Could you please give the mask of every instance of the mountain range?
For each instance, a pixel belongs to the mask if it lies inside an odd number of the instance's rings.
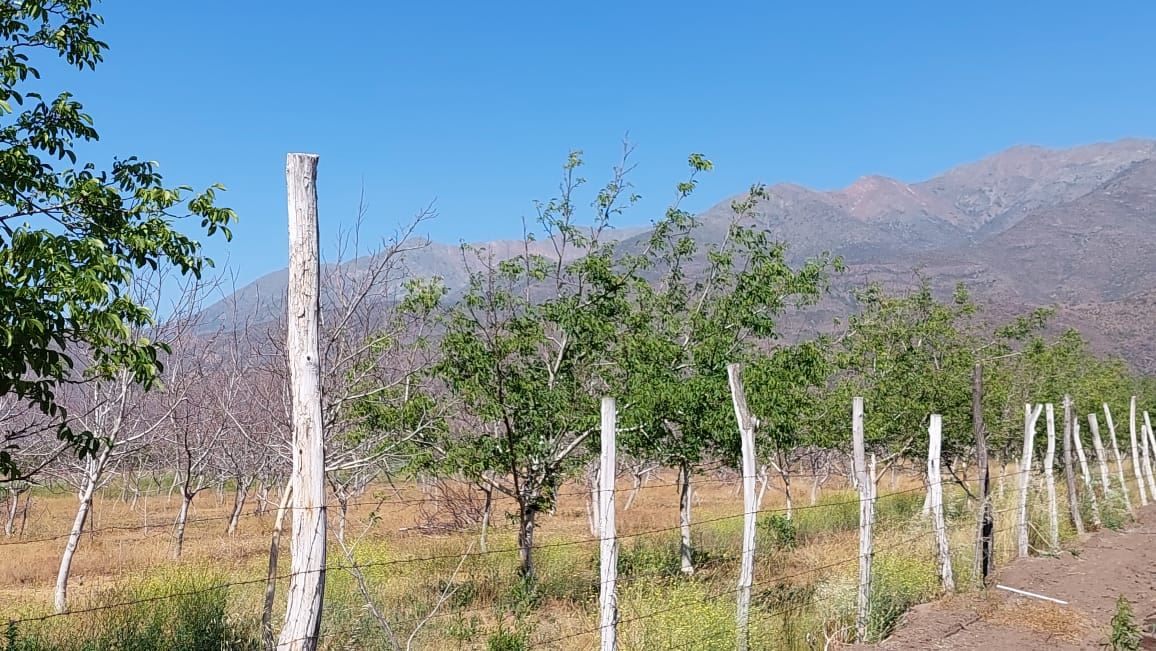
[[[790,335],[804,336],[808,330],[829,329],[833,319],[852,308],[848,289],[874,280],[892,287],[910,286],[923,277],[944,293],[962,281],[995,316],[1019,314],[1035,306],[1056,306],[1056,325],[1077,327],[1100,351],[1120,355],[1141,370],[1156,371],[1156,349],[1147,320],[1156,302],[1156,140],[1129,139],[1064,149],[1020,145],[921,182],[910,183],[882,176],[865,176],[840,190],[820,191],[793,184],[767,186],[767,198],[759,203],[755,220],[776,239],[789,243],[790,256],[796,261],[825,251],[842,256],[848,268],[836,281],[831,297],[815,309],[784,324]],[[271,319],[282,304],[288,273],[282,269],[261,278],[205,310],[206,324],[226,323],[232,314],[255,314],[258,320]],[[431,242],[406,254],[407,275],[441,276],[450,288],[460,287],[468,277],[460,246]],[[731,196],[701,214],[695,238],[703,242],[721,239],[732,217]],[[500,258],[518,254],[526,244],[515,241],[479,243]],[[647,237],[647,228],[629,228],[614,232],[625,244]]]

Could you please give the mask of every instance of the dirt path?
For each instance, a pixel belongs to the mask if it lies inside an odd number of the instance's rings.
[[[1122,533],[1108,531],[1090,535],[1075,553],[1065,552],[1054,558],[1039,557],[1018,561],[996,573],[996,583],[1068,601],[1068,606],[1018,596],[995,588],[984,595],[959,596],[920,606],[908,613],[896,633],[874,649],[980,649],[984,651],[1049,649],[1101,649],[1105,643],[1118,596],[1122,594],[1131,601],[1138,621],[1147,628],[1156,621],[1156,504],[1141,510],[1141,523]],[[1156,637],[1147,636],[1144,649],[1156,649]]]

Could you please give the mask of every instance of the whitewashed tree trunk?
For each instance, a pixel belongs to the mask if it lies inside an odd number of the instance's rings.
[[[769,464],[760,464],[758,475],[758,482],[759,486],[757,496],[756,505],[757,509],[761,509],[764,497],[769,484]]]
[[[1089,505],[1093,523],[1096,528],[1102,528],[1102,522],[1100,512],[1092,478],[1082,442],[1080,432],[1079,421],[1075,419],[1072,422],[1072,438],[1080,466],[1082,476],[1089,501]]]
[[[1037,425],[1043,406],[1026,404],[1025,411],[1024,445],[1019,468],[1019,475],[1020,479],[1017,524],[1017,556],[1023,558],[1029,555],[1029,544],[1028,529],[1029,525],[1028,512],[1028,496],[1031,483],[1031,477],[1032,459],[1034,451],[1034,438]]]
[[[780,468],[780,473],[784,487],[785,509],[785,516],[788,520],[793,518],[793,496],[790,469],[785,459]]]
[[[289,651],[314,651],[320,631],[325,581],[326,541],[324,442],[323,438],[320,375],[319,314],[320,308],[319,253],[317,209],[317,155],[289,154],[287,161],[288,207],[290,244],[288,302],[288,334],[287,343],[292,401],[293,514],[290,548],[291,572],[285,616],[277,647]]]
[[[692,501],[690,464],[685,462],[680,464],[678,480],[679,500],[680,546],[681,573],[688,575],[693,574],[694,570],[691,533],[691,511]]]
[[[856,396],[853,400],[852,421],[853,447],[853,474],[859,495],[860,508],[859,553],[859,583],[857,597],[856,624],[856,641],[866,642],[870,621],[870,591],[873,555],[873,529],[874,517],[875,485],[868,473],[866,462],[863,399]]]
[[[1047,444],[1044,462],[1045,485],[1047,493],[1049,516],[1049,551],[1054,554],[1059,553],[1058,509],[1056,495],[1054,474],[1055,446],[1056,440],[1054,410],[1052,403],[1047,403],[1045,407],[1047,438]]]
[[[61,559],[54,591],[54,609],[57,614],[68,611],[68,584],[73,560],[81,537],[85,522],[92,509],[94,494],[104,472],[112,450],[111,446],[105,444],[96,456],[90,456],[86,462],[85,477],[78,495],[78,508]]]
[[[749,643],[749,615],[753,577],[755,549],[755,536],[757,512],[755,481],[756,466],[754,432],[757,425],[749,412],[741,376],[741,365],[731,363],[727,368],[731,395],[737,425],[740,431],[742,460],[744,512],[741,565],[737,588],[737,610],[736,615],[737,633],[736,648],[740,651],[747,651]]]
[[[616,585],[618,556],[618,545],[616,537],[615,480],[617,474],[615,441],[616,437],[616,407],[614,398],[603,397],[601,407],[601,446],[600,469],[598,476],[600,555],[600,613],[601,651],[615,651],[617,647],[616,627],[618,618]]]
[[[177,518],[174,524],[174,535],[172,555],[173,559],[179,559],[183,551],[183,544],[185,536],[188,515],[193,496],[184,490],[182,490],[182,499]]]
[[[1134,515],[1134,510],[1130,495],[1130,491],[1125,476],[1124,467],[1122,456],[1120,452],[1113,419],[1108,404],[1104,402],[1103,407],[1113,449],[1114,458],[1116,463],[1118,479],[1123,494],[1126,507],[1130,515]]]
[[[488,549],[487,539],[489,526],[491,518],[493,495],[493,487],[487,483],[483,486],[484,500],[482,519],[480,529],[479,548],[482,553],[486,553]]]
[[[238,476],[236,493],[234,497],[234,505],[226,531],[227,535],[234,538],[238,529],[240,519],[247,499],[250,481],[244,477]]]
[[[943,503],[941,460],[942,438],[942,417],[938,414],[932,414],[930,418],[928,458],[927,466],[929,493],[931,497],[931,512],[935,536],[940,578],[944,590],[950,593],[955,589],[949,545],[947,537]]]
[[[284,526],[285,516],[289,509],[292,496],[293,485],[290,481],[282,492],[279,505],[277,509],[271,534],[267,573],[262,615],[262,633],[263,645],[266,651],[273,651],[275,647],[275,641],[272,623],[272,612],[274,605],[280,549],[280,541]]]

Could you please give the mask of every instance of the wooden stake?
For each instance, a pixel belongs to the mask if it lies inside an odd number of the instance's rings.
[[[1078,419],[1072,420],[1072,439],[1078,458],[1085,487],[1089,500],[1091,514],[1094,526],[1098,529],[1102,527],[1102,523],[1096,495],[1093,482],[1081,439],[1079,423]],[[1106,471],[1104,477],[1106,480]]]
[[[932,414],[930,418],[928,458],[927,468],[929,492],[931,496],[931,512],[935,535],[941,583],[945,591],[953,593],[955,589],[948,541],[946,533],[943,505],[941,464],[942,429],[942,417],[938,414]]]
[[[1110,499],[1111,485],[1106,453],[1101,439],[1097,416],[1093,413],[1087,416],[1091,433],[1102,485],[1102,495],[1106,501]]]
[[[757,514],[755,479],[757,471],[755,453],[754,431],[757,424],[751,416],[748,409],[741,374],[741,365],[729,364],[727,370],[736,421],[740,431],[743,479],[744,518],[741,565],[738,583],[738,601],[736,614],[738,651],[746,651],[749,643],[749,614],[754,565],[756,520]]]
[[[316,648],[321,625],[325,577],[326,546],[325,469],[321,397],[319,327],[320,296],[317,197],[317,172],[318,156],[310,154],[288,154],[286,169],[290,242],[289,265],[287,350],[290,376],[293,445],[291,571],[285,616],[277,648],[289,651],[312,651]]]
[[[616,584],[618,559],[618,545],[616,537],[615,480],[617,475],[616,462],[616,406],[614,398],[604,397],[601,404],[601,453],[599,479],[599,516],[600,554],[600,613],[601,651],[613,651],[617,650],[616,627],[618,618]]]
[[[1071,397],[1066,394],[1063,399],[1064,416],[1063,447],[1065,482],[1070,516],[1078,535],[1083,535],[1085,530],[1081,514],[1073,464],[1072,452],[1075,422]]]
[[[1038,405],[1025,404],[1025,421],[1023,453],[1019,465],[1020,485],[1017,523],[1018,541],[1018,557],[1027,557],[1029,553],[1028,522],[1028,495],[1031,482],[1031,471],[1034,448],[1034,439],[1036,428],[1043,406]]]
[[[1148,484],[1149,494],[1153,501],[1156,501],[1156,477],[1154,477],[1151,453],[1150,437],[1148,435],[1149,423],[1143,423],[1140,427],[1140,434],[1142,442],[1142,454],[1143,462],[1142,466]]]
[[[873,554],[872,532],[874,520],[875,485],[871,479],[866,465],[863,398],[856,396],[853,400],[852,426],[853,442],[853,471],[856,487],[859,493],[860,517],[859,587],[857,601],[856,633],[858,642],[866,642],[869,625],[870,589]]]
[[[1144,476],[1143,462],[1138,445],[1136,426],[1136,397],[1132,396],[1130,400],[1129,417],[1129,430],[1131,446],[1132,463],[1135,477],[1137,481],[1141,506],[1146,506],[1149,502],[1149,497],[1146,487],[1146,480]]]
[[[972,410],[973,430],[975,439],[979,477],[979,515],[978,519],[974,574],[979,581],[979,585],[985,585],[992,569],[993,553],[993,517],[990,490],[990,475],[985,425],[983,419],[982,397],[983,393],[983,370],[981,364],[976,363],[973,369],[972,396]]]
[[[1056,440],[1054,410],[1052,403],[1046,403],[1045,408],[1047,444],[1044,462],[1045,485],[1047,493],[1049,516],[1049,551],[1053,554],[1059,553],[1058,508],[1057,504],[1054,475],[1055,447]]]
[[[1109,430],[1115,460],[1117,468],[1117,472],[1126,507],[1130,515],[1134,517],[1135,513],[1130,497],[1130,493],[1123,468],[1123,461],[1119,449],[1114,423],[1108,403],[1103,403],[1103,409]]]

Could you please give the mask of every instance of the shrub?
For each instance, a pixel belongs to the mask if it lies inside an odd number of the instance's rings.
[[[1124,596],[1120,595],[1117,600],[1115,613],[1111,621],[1111,629],[1109,637],[1109,646],[1115,651],[1136,651],[1141,648],[1142,634],[1140,627],[1136,622],[1131,605]]]
[[[101,609],[20,626],[11,625],[0,646],[5,651],[38,651],[42,650],[85,651],[100,649],[116,649],[120,651],[145,651],[155,649],[179,649],[191,651],[211,651],[260,649],[260,639],[256,622],[236,622],[227,616],[228,588],[217,586],[225,582],[225,577],[210,574],[175,571],[163,573],[122,587],[107,590],[82,607]],[[166,595],[181,595],[168,598],[158,598]]]
[[[873,639],[882,639],[892,632],[904,612],[914,605],[930,600],[936,596],[939,588],[938,577],[934,562],[929,559],[905,554],[880,554],[873,560],[871,591],[869,603],[870,635]]]
[[[798,532],[794,521],[778,513],[773,513],[758,520],[758,531],[762,534],[759,547],[769,547],[770,549],[788,551],[796,547]]]

